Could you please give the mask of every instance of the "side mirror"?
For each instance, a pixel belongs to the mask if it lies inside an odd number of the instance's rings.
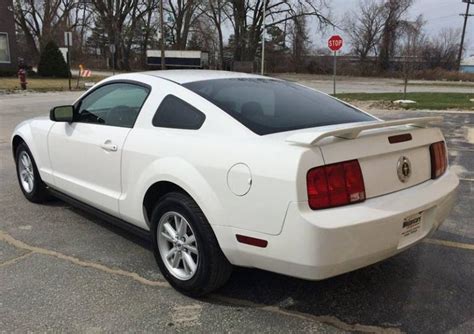
[[[58,106],[51,109],[50,114],[50,118],[52,121],[61,122],[73,122],[74,108],[75,107],[68,105],[64,106]]]

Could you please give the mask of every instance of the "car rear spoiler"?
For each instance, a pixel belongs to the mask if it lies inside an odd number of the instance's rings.
[[[388,121],[383,121],[365,122],[361,124],[355,124],[347,125],[347,127],[339,128],[332,130],[297,133],[290,136],[285,140],[288,142],[302,145],[306,145],[310,146],[315,145],[324,138],[331,137],[335,137],[347,139],[354,139],[358,137],[361,132],[374,129],[389,127],[401,126],[426,127],[429,123],[442,121],[444,117],[438,116],[433,117],[422,117]]]

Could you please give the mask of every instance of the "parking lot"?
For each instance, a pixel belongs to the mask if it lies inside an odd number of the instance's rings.
[[[84,332],[124,331],[131,332],[183,331],[208,332],[369,332],[474,333],[474,113],[460,112],[370,111],[383,119],[437,115],[445,116],[442,126],[450,151],[450,163],[461,180],[457,205],[447,220],[434,235],[411,249],[381,263],[327,280],[316,282],[305,281],[249,268],[236,268],[228,284],[216,293],[199,301],[184,297],[169,287],[159,272],[147,242],[59,201],[41,205],[30,204],[22,195],[17,183],[9,139],[14,126],[24,119],[47,114],[50,106],[71,103],[79,93],[57,93],[0,95],[0,331],[11,332],[39,331]]]

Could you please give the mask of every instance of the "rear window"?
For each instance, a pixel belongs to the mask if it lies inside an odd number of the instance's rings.
[[[233,79],[222,79],[202,81],[188,83],[184,86],[212,102],[252,131],[260,135],[328,125],[375,120],[374,118],[326,95],[290,82],[267,79],[245,78],[235,78]]]

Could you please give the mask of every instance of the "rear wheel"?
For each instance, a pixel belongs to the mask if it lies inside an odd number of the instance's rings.
[[[171,285],[179,291],[189,296],[198,297],[217,289],[227,281],[231,273],[232,267],[222,252],[211,228],[204,215],[196,203],[187,195],[175,191],[164,196],[154,210],[152,216],[152,227],[154,255],[162,273]]]
[[[17,177],[22,191],[25,197],[30,201],[36,203],[41,203],[48,199],[49,195],[45,185],[41,179],[34,159],[28,147],[25,143],[20,143],[16,150],[16,163]]]

